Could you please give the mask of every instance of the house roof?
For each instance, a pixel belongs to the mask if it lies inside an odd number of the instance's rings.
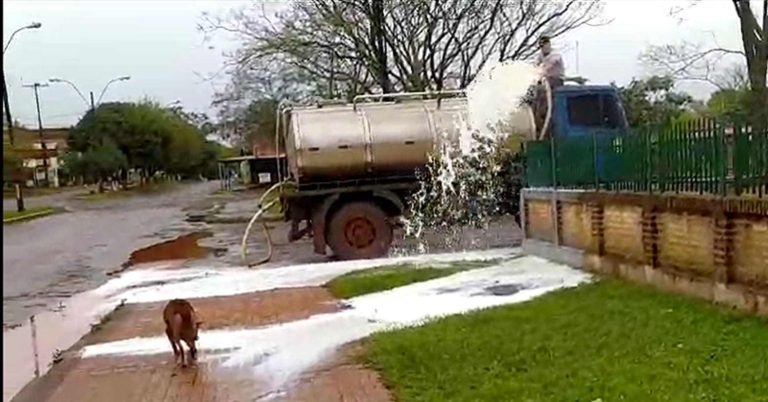
[[[20,127],[14,127],[13,131],[14,139],[14,147],[25,148],[30,148],[35,143],[39,143],[40,139],[38,130],[36,130]],[[43,128],[43,139],[47,142],[55,142],[60,149],[67,148],[67,140],[70,130],[69,128]],[[7,127],[3,127],[3,144],[9,144],[10,142]]]
[[[59,156],[59,151],[56,149],[50,149],[45,152],[41,149],[35,149],[27,148],[19,149],[17,148],[10,151],[13,155],[18,157],[22,159],[41,159],[45,158],[46,153],[49,159],[50,158]]]

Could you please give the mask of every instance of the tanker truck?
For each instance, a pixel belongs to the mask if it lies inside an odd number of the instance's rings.
[[[387,254],[393,241],[394,229],[407,209],[408,197],[417,185],[416,171],[424,166],[442,133],[448,133],[449,138],[457,135],[456,117],[467,114],[467,100],[461,91],[408,93],[357,96],[350,105],[320,103],[310,106],[289,106],[279,111],[277,134],[285,145],[288,170],[278,174],[293,184],[292,191],[283,193],[280,199],[286,220],[292,224],[288,240],[295,241],[306,236],[312,237],[315,253],[326,255],[328,247],[336,257],[343,260],[381,257]],[[557,88],[553,94],[546,132],[557,137],[589,135],[595,130],[625,130],[626,121],[617,91],[611,86],[568,86]],[[526,106],[511,115],[505,126],[512,132],[530,139],[539,138],[545,131],[536,127],[533,111]]]

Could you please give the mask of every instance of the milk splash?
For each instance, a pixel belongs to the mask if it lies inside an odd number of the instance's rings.
[[[516,213],[522,173],[518,148],[523,138],[515,132],[514,117],[527,116],[524,101],[540,75],[535,67],[525,62],[512,61],[488,64],[478,74],[474,81],[467,88],[467,114],[455,116],[455,133],[442,132],[434,153],[429,159],[426,168],[418,174],[420,186],[411,199],[409,215],[406,226],[406,235],[420,240],[426,228],[437,230],[448,247],[455,248],[463,227],[485,228],[493,216],[508,213]],[[420,251],[428,251],[423,241],[419,243]]]

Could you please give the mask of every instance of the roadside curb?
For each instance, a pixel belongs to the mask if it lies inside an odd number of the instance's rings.
[[[11,218],[3,219],[3,224],[8,224],[37,218],[53,214],[57,211],[52,208],[44,210],[26,215],[19,216]]]

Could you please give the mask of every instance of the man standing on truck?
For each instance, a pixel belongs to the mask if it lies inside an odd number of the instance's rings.
[[[551,41],[549,37],[545,35],[539,38],[539,46],[541,51],[536,58],[536,66],[539,67],[543,78],[547,79],[552,90],[563,85],[565,76],[565,68],[563,60],[560,54],[552,51]]]
[[[546,80],[548,82],[551,92],[549,96],[551,100],[556,88],[564,85],[565,73],[565,68],[563,60],[560,54],[552,51],[550,38],[545,35],[540,37],[539,41],[540,53],[536,56],[535,64],[539,69],[542,81]],[[535,88],[535,98],[533,106],[536,126],[539,131],[544,124],[548,108],[548,94],[542,82]],[[545,131],[545,136],[549,135],[550,128],[548,126]]]

